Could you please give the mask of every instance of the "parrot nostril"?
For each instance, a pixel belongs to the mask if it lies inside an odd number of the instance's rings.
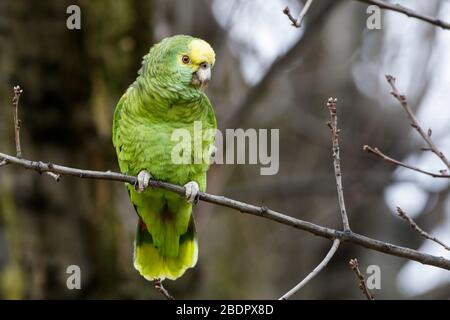
[[[210,65],[206,62],[202,62],[200,65],[201,68],[203,69],[207,69],[209,66]]]

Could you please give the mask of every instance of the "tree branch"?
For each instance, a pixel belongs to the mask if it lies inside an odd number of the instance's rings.
[[[347,215],[346,210],[343,192],[342,177],[340,163],[339,141],[338,140],[339,131],[337,123],[337,98],[328,98],[326,105],[330,114],[330,119],[327,123],[331,131],[331,135],[333,155],[333,161],[338,195],[338,199],[343,226],[345,234],[351,232]],[[334,239],[332,248],[324,259],[307,277],[296,286],[279,299],[282,300],[286,300],[299,290],[324,268],[335,253],[338,248],[340,243],[340,239]]]
[[[297,28],[301,27],[301,25],[313,1],[314,0],[307,0],[306,4],[303,7],[297,19],[294,18],[290,12],[290,10],[288,6],[287,5],[283,11],[283,12],[289,19],[291,21],[293,26]]]
[[[155,289],[156,289],[168,300],[175,300],[173,296],[167,291],[163,285],[161,279],[160,281],[159,279],[154,281],[154,285]]]
[[[441,28],[449,30],[450,28],[450,23],[445,22],[437,18],[436,18],[421,14],[399,4],[392,4],[379,0],[354,0],[356,1],[368,4],[375,5],[381,8],[396,12],[401,13],[409,17],[415,18],[424,21]]]
[[[297,292],[311,280],[325,267],[335,254],[340,244],[340,240],[339,239],[335,239],[330,250],[320,264],[297,285],[281,297],[279,300],[286,300],[290,298],[291,296]]]
[[[423,130],[418,121],[414,113],[408,103],[405,95],[400,94],[395,84],[395,78],[390,75],[386,75],[386,78],[391,87],[393,91],[391,93],[398,101],[405,111],[407,115],[411,125],[417,131],[424,141],[429,145],[430,151],[436,154],[446,166],[449,171],[450,169],[450,162],[443,153],[439,150],[431,139],[432,131],[429,129],[427,133]]]
[[[363,150],[367,152],[375,155],[380,157],[381,158],[386,161],[409,169],[436,178],[450,178],[450,174],[441,174],[435,173],[421,169],[417,167],[412,166],[398,160],[392,158],[388,156],[375,147],[375,148],[372,147],[367,145],[363,145]]]
[[[450,247],[435,237],[432,236],[419,227],[415,221],[403,210],[399,207],[397,207],[397,215],[401,218],[408,222],[411,228],[412,228],[416,231],[423,237],[437,243],[443,247],[447,250],[450,251]]]
[[[13,106],[13,119],[14,123],[15,139],[16,153],[18,158],[21,158],[22,156],[20,140],[20,121],[18,116],[18,112],[19,100],[21,95],[23,91],[19,85],[15,86],[13,87],[14,95],[12,102]]]
[[[13,86],[14,96],[12,100],[13,108],[13,118],[14,124],[15,138],[16,154],[18,158],[22,158],[22,155],[20,139],[20,125],[21,123],[18,114],[19,100],[21,95],[23,91],[19,85]],[[59,175],[49,171],[45,173],[58,182],[60,179],[60,175]],[[1,167],[7,164],[7,160],[3,159],[0,163],[0,167]]]
[[[350,267],[354,272],[358,279],[358,286],[368,300],[374,300],[373,296],[368,289],[366,285],[364,276],[363,275],[360,271],[358,266],[358,262],[356,258],[352,259],[350,259],[349,264]]]
[[[340,132],[338,128],[337,121],[337,98],[329,98],[326,105],[329,111],[330,115],[330,120],[327,124],[331,131],[331,135],[333,156],[333,160],[337,189],[339,206],[340,208],[341,217],[344,229],[344,232],[351,232],[350,228],[347,214],[346,209],[343,191],[342,176],[340,162],[340,150],[338,137]]]
[[[404,258],[425,264],[435,266],[443,269],[450,270],[450,261],[442,257],[435,256],[367,237],[353,232],[348,233],[334,229],[322,226],[286,215],[263,206],[258,206],[231,199],[221,196],[214,195],[203,192],[199,192],[199,200],[229,208],[245,213],[261,217],[298,229],[305,231],[320,237],[332,240],[338,239],[342,242],[347,242],[390,255]],[[136,177],[109,171],[99,171],[85,170],[74,168],[38,161],[31,161],[26,159],[22,159],[2,153],[0,153],[0,159],[6,160],[8,164],[12,164],[39,172],[51,172],[58,174],[82,178],[106,180],[126,182],[134,185],[137,181]],[[149,186],[174,192],[184,197],[186,192],[184,187],[161,181],[151,180]]]

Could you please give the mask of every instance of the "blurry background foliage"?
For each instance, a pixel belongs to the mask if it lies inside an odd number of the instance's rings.
[[[381,147],[387,154],[434,171],[443,168],[432,156],[419,150],[420,144],[383,78],[386,72],[397,76],[399,89],[407,94],[425,128],[432,127],[434,139],[444,152],[450,153],[448,89],[450,85],[450,33],[396,13],[382,12],[382,30],[366,29],[366,5],[352,1],[323,0],[315,2],[301,30],[291,27],[282,10],[287,3],[296,14],[302,5],[294,0],[213,0],[88,0],[16,1],[0,0],[0,150],[14,154],[11,102],[13,84],[20,84],[24,88],[20,108],[23,155],[28,158],[99,170],[118,170],[110,133],[113,110],[118,99],[135,77],[143,56],[152,44],[167,36],[181,33],[202,37],[216,49],[217,61],[207,93],[215,107],[220,127],[280,128],[280,172],[274,176],[260,176],[258,165],[216,165],[210,170],[208,191],[267,206],[303,219],[333,227],[340,227],[328,129],[325,125],[327,113],[324,103],[329,96],[337,96],[340,102],[341,152],[346,201],[353,230],[373,237],[449,257],[441,248],[423,240],[393,214],[395,205],[401,205],[425,229],[450,242],[450,187],[448,181],[439,181],[394,167],[362,152],[361,146],[365,144]],[[67,177],[56,183],[48,176],[9,166],[0,169],[0,298],[77,298],[160,298],[159,293],[133,269],[132,246],[136,218],[122,183],[90,181]],[[277,298],[304,277],[322,258],[330,245],[328,241],[288,227],[201,202],[196,208],[200,249],[199,264],[176,282],[167,282],[166,286],[176,298]],[[449,298],[450,278],[448,272],[345,244],[324,271],[297,294],[296,298],[362,298],[353,275],[347,265],[349,258],[357,257],[362,269],[371,264],[381,266],[382,290],[374,292],[377,298]],[[450,20],[450,1],[398,1],[420,12]],[[82,14],[82,30],[72,32],[66,28],[66,7],[71,4],[79,4]],[[80,265],[82,272],[82,290],[67,290],[65,269],[72,264]],[[226,120],[239,104],[246,109],[236,120]],[[275,57],[285,56],[274,65]]]

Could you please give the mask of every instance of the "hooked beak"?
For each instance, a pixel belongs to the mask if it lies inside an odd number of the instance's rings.
[[[199,67],[197,71],[193,73],[192,84],[197,86],[204,87],[205,87],[210,80],[211,78],[211,65],[207,62],[202,62],[199,66]]]

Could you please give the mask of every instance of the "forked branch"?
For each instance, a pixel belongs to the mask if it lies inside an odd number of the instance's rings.
[[[386,78],[392,89],[391,93],[398,101],[403,108],[406,113],[411,125],[419,134],[429,147],[429,150],[438,156],[443,163],[444,163],[448,170],[450,170],[450,161],[446,157],[443,152],[439,150],[431,138],[433,132],[429,129],[426,133],[422,128],[417,119],[414,113],[408,103],[405,95],[400,94],[396,86],[395,79],[392,75],[386,75]]]
[[[306,4],[303,7],[300,13],[298,18],[296,19],[293,17],[288,6],[287,5],[283,11],[283,12],[288,18],[292,23],[293,26],[297,28],[301,27],[303,21],[307,13],[310,8],[313,1],[314,0],[307,0]]]

